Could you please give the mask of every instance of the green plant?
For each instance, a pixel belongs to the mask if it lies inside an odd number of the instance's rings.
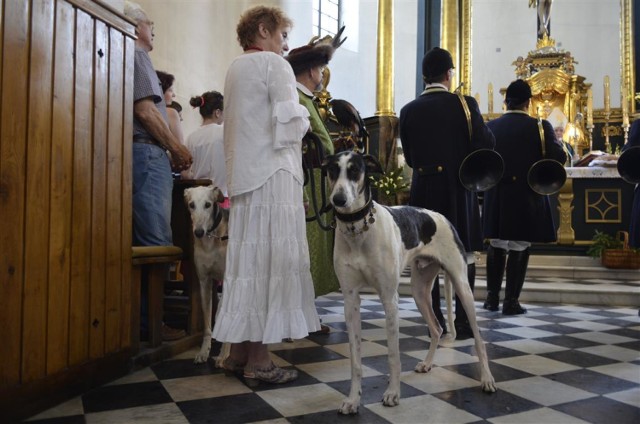
[[[393,196],[397,194],[408,187],[409,187],[409,183],[405,182],[403,176],[402,177],[403,168],[401,167],[379,176],[368,176],[372,182],[372,185],[383,193],[388,196]]]
[[[594,235],[592,239],[593,243],[587,251],[587,254],[595,258],[600,258],[602,254],[605,249],[621,249],[623,246],[623,242],[620,240],[606,233],[596,230]]]

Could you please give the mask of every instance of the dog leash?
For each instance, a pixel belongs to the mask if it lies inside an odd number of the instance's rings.
[[[316,196],[316,183],[313,169],[313,164],[309,164],[305,153],[311,149],[315,152],[317,161],[321,164],[324,159],[324,153],[322,144],[319,138],[313,132],[308,132],[303,139],[303,153],[302,157],[304,176],[304,185],[309,185],[310,189],[309,195],[314,215],[305,218],[307,222],[317,221],[320,228],[325,231],[331,231],[333,228],[330,223],[326,223],[321,219],[321,215],[325,214],[331,210],[331,205],[327,203],[326,188],[326,172],[322,170],[320,184],[322,205],[318,208],[318,200]]]

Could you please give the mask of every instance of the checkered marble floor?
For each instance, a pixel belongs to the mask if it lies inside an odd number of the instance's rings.
[[[428,345],[427,329],[411,297],[400,297],[400,343],[402,366],[400,405],[393,408],[383,407],[380,401],[387,384],[387,354],[383,309],[376,295],[363,295],[362,308],[363,395],[358,416],[340,416],[336,411],[350,387],[349,353],[341,294],[334,293],[315,300],[323,322],[331,327],[331,333],[272,346],[272,356],[277,365],[299,369],[300,379],[288,384],[248,386],[242,378],[226,376],[211,364],[193,365],[195,350],[134,373],[30,418],[31,423],[274,423],[449,423],[640,423],[640,319],[637,308],[598,307],[573,305],[525,304],[529,312],[524,316],[506,317],[497,312],[486,312],[476,301],[476,311],[498,390],[495,394],[484,394],[479,387],[479,371],[472,340],[442,341],[435,358],[435,367],[427,374],[414,373],[413,366],[425,356]],[[213,355],[219,351],[219,344],[214,344]]]

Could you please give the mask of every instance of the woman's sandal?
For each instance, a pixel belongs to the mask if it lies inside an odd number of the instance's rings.
[[[222,367],[224,371],[225,375],[230,376],[238,375],[243,373],[245,364],[242,364],[231,358],[227,357],[222,363]]]
[[[253,371],[244,371],[244,377],[249,385],[253,385],[260,381],[273,384],[283,384],[294,380],[298,378],[298,372],[295,370],[287,370],[276,366],[275,364],[271,363],[271,365],[264,369],[260,369],[254,368]]]

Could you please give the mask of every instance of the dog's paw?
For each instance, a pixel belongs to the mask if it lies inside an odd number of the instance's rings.
[[[423,361],[421,361],[415,366],[414,371],[420,373],[428,373],[432,368],[432,364],[429,364]]]
[[[489,393],[493,393],[497,391],[497,387],[495,382],[493,378],[492,378],[488,380],[483,380],[481,383],[483,391]]]
[[[350,415],[357,414],[358,412],[359,404],[359,400],[355,400],[350,398],[345,398],[341,406],[338,411],[341,414],[346,415]]]
[[[399,403],[400,396],[399,392],[388,389],[383,395],[383,397],[382,402],[384,406],[391,407],[397,406]]]
[[[208,359],[208,355],[201,355],[199,352],[194,359],[194,364],[199,364],[206,363]]]
[[[210,351],[208,350],[200,350],[196,355],[194,360],[194,364],[198,364],[205,363],[208,361]]]

